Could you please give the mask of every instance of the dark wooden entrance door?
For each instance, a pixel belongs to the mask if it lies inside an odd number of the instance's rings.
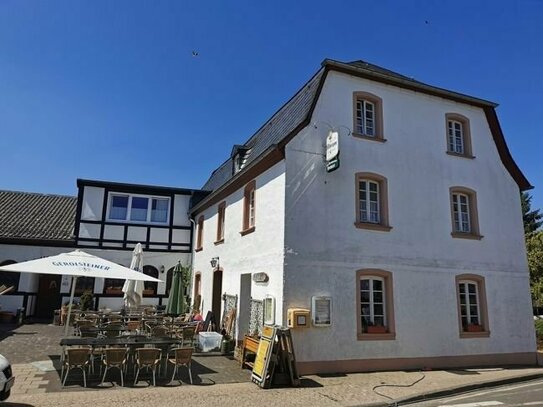
[[[39,278],[38,295],[37,293],[35,316],[38,318],[48,318],[52,319],[54,315],[54,310],[59,309],[61,305],[60,287],[62,276],[58,275],[41,274]]]
[[[220,329],[221,317],[222,317],[221,313],[222,297],[222,275],[223,273],[221,269],[219,269],[214,271],[213,280],[212,305],[212,311],[214,315],[216,326],[216,330],[219,331]]]

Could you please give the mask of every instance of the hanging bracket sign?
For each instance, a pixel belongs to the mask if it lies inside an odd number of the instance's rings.
[[[340,164],[339,155],[339,136],[338,132],[334,131],[330,131],[327,137],[326,142],[326,172],[332,172],[339,168]]]

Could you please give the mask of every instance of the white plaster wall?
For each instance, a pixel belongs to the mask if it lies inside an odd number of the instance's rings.
[[[518,186],[501,163],[483,111],[477,108],[332,72],[325,83],[310,125],[286,146],[285,292],[283,314],[290,307],[309,307],[312,295],[327,294],[333,297],[333,327],[294,331],[298,361],[407,357],[535,351],[535,345]],[[364,342],[356,340],[355,272],[363,268],[379,268],[393,272],[397,340]],[[491,335],[486,339],[459,339],[454,276],[464,273],[485,275]],[[375,172],[388,179],[390,233],[355,229],[355,172]],[[377,94],[383,101],[384,130],[385,144],[351,137],[345,127],[352,128],[353,119],[352,94],[355,90]],[[451,238],[450,186],[464,186],[476,190],[480,229],[483,239],[479,241]],[[445,113],[459,113],[470,118],[473,160],[446,155]],[[325,138],[329,130],[328,124],[340,129],[341,168],[327,175],[323,161]]]
[[[104,188],[97,187],[85,186],[84,190],[81,217],[82,220],[101,220],[102,216],[102,210],[104,195]]]
[[[8,245],[2,244],[0,247],[0,263],[9,260],[20,262],[58,254],[71,250],[70,248],[52,247],[25,246],[21,245]],[[18,291],[25,292],[36,293],[38,289],[39,276],[34,274],[26,273],[21,273],[20,275]],[[23,296],[18,296],[4,295],[0,297],[0,309],[6,311],[15,312],[16,309],[23,306]],[[28,305],[27,314],[33,313],[33,308],[30,300]]]
[[[189,218],[189,206],[191,195],[175,195],[174,208],[174,215],[173,224],[176,226],[190,226],[191,224]]]
[[[285,172],[284,160],[256,177],[256,227],[253,233],[241,237],[243,210],[243,187],[226,198],[225,225],[224,244],[215,245],[218,218],[217,213],[218,203],[203,211],[205,218],[202,250],[195,253],[193,271],[202,273],[201,284],[204,316],[212,308],[213,271],[209,261],[214,257],[219,257],[220,266],[223,270],[223,278],[222,289],[223,293],[239,296],[240,284],[240,275],[248,273],[266,272],[269,277],[268,283],[258,284],[252,282],[251,295],[254,299],[262,299],[267,295],[273,295],[276,299],[277,304],[281,304],[283,297],[282,289],[283,285],[284,208]],[[276,311],[277,324],[282,324],[282,312]]]

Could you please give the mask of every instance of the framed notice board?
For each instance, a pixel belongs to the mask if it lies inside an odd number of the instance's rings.
[[[264,326],[262,330],[262,334],[256,356],[252,373],[252,381],[257,383],[261,387],[268,388],[271,384],[271,377],[273,373],[270,369],[270,362],[275,342],[276,330],[274,327]],[[272,370],[274,365],[272,363]]]

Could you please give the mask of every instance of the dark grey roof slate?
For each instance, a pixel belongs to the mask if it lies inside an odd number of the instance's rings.
[[[0,191],[0,238],[51,240],[72,240],[75,221],[77,198],[75,197],[11,191]]]
[[[243,145],[250,150],[244,165],[246,166],[252,162],[271,146],[278,143],[283,139],[305,120],[310,112],[313,102],[317,94],[318,85],[325,70],[321,69],[287,102]],[[229,180],[232,176],[233,165],[232,158],[230,158],[214,171],[202,188],[203,190],[212,191],[218,188]]]

